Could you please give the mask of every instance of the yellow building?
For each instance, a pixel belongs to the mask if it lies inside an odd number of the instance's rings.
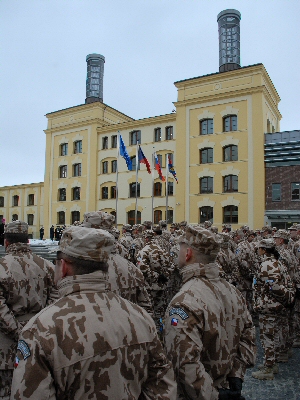
[[[118,167],[118,198],[117,217],[118,225],[133,223],[136,205],[135,190],[138,191],[138,221],[167,219],[166,210],[166,184],[161,182],[156,170],[153,188],[152,176],[148,174],[145,165],[141,164],[138,173],[138,187],[136,188],[135,158],[138,140],[147,159],[153,168],[152,154],[154,150],[159,157],[164,175],[166,175],[166,157],[168,153],[172,159],[179,183],[169,173],[168,188],[168,222],[185,220],[193,224],[210,220],[220,229],[223,223],[231,223],[233,230],[245,223],[255,230],[264,226],[265,197],[264,132],[279,131],[281,115],[278,110],[279,97],[263,63],[240,68],[238,58],[220,58],[220,72],[175,82],[178,93],[175,113],[138,120],[131,118],[103,103],[102,89],[104,57],[96,54],[87,55],[88,70],[87,93],[85,104],[47,114],[45,183],[0,188],[0,214],[9,221],[16,214],[18,218],[28,220],[28,215],[34,214],[33,232],[37,232],[40,225],[44,224],[46,238],[51,225],[67,225],[82,219],[85,212],[101,209],[112,213],[116,212],[116,180]],[[123,157],[117,162],[117,137],[119,131],[133,162],[133,170],[129,172]],[[219,31],[228,15],[233,15],[238,22],[239,14],[236,10],[226,10],[218,15]],[[26,204],[27,196],[34,192],[36,201],[33,207]],[[227,34],[233,35],[238,29],[229,25]],[[18,206],[12,206],[15,194],[21,199]],[[5,200],[2,206],[1,195]]]

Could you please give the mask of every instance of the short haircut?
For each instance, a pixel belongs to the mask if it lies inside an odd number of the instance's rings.
[[[17,243],[28,243],[28,233],[6,233],[5,232],[4,237],[10,244]]]
[[[62,259],[72,264],[73,271],[75,275],[80,275],[92,273],[100,270],[104,272],[108,272],[108,266],[107,262],[100,262],[92,260],[85,260],[77,258],[67,255],[61,251],[57,251],[57,259],[60,260]]]

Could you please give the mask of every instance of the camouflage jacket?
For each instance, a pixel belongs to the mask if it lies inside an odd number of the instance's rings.
[[[298,261],[296,257],[292,251],[287,247],[284,245],[280,245],[282,246],[275,246],[278,251],[280,255],[280,261],[286,268],[290,276],[293,283],[299,285],[300,283],[299,268]]]
[[[173,268],[173,264],[170,263],[170,259],[169,255],[166,251],[162,249],[154,239],[145,246],[142,250],[138,252],[137,259],[137,265],[143,273],[145,279],[149,286],[151,290],[161,290],[166,287],[166,282],[170,276],[172,272]],[[166,278],[165,282],[161,281],[162,275]]]
[[[239,277],[239,276],[235,262],[234,263],[235,256],[230,247],[228,243],[227,249],[225,246],[221,247],[216,259],[216,262],[220,265],[221,269],[220,273],[220,277],[224,278],[227,282],[234,284],[238,283]]]
[[[291,279],[285,266],[278,260],[273,257],[262,256],[259,268],[253,280],[254,294],[254,311],[264,314],[270,314],[277,313],[286,314],[287,310],[286,305],[293,302],[293,294],[296,294],[292,284]]]
[[[155,238],[160,247],[164,250],[168,252],[170,251],[170,240],[171,234],[167,231],[163,231],[161,235],[157,235]]]
[[[121,244],[128,250],[129,250],[133,241],[133,239],[130,233],[128,232],[127,232],[118,240],[120,244]]]
[[[173,370],[166,357],[156,333],[156,328],[152,319],[142,308],[127,301],[107,290],[107,283],[102,272],[98,271],[93,273],[79,276],[66,277],[57,282],[61,298],[38,314],[24,327],[19,341],[13,380],[11,398],[36,400],[89,399],[176,399],[176,392]]]
[[[32,316],[40,311],[54,300],[57,294],[53,289],[54,281],[54,265],[48,261],[43,259],[31,252],[28,244],[20,243],[10,244],[6,249],[6,256],[0,259],[0,365],[0,369],[13,369],[14,356],[16,349],[19,334],[26,323]]]
[[[108,267],[107,278],[110,285],[109,290],[125,299],[137,304],[142,307],[151,314],[153,313],[151,299],[147,290],[147,286],[142,273],[137,267],[128,260],[125,259],[118,254],[110,254],[108,261],[109,269]]]
[[[255,330],[244,299],[240,293],[235,287],[219,277],[219,269],[217,264],[192,264],[181,268],[184,284],[179,292],[170,303],[165,316],[165,330],[164,339],[168,357],[172,361],[177,379],[180,399],[197,399],[214,400],[219,398],[217,388],[228,388],[227,377],[239,377],[243,379],[247,367],[253,366],[255,362],[256,351],[255,340]]]
[[[238,245],[235,252],[235,256],[234,261],[237,267],[237,270],[240,277],[240,281],[238,287],[241,290],[252,290],[252,286],[253,278],[258,269],[258,257],[255,251],[255,247],[250,243],[246,240],[242,240]]]

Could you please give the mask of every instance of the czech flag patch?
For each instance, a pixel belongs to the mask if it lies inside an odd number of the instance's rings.
[[[178,324],[178,319],[174,318],[172,318],[171,323],[172,326],[177,326]]]
[[[16,356],[14,364],[14,368],[17,368],[19,364],[19,358]]]

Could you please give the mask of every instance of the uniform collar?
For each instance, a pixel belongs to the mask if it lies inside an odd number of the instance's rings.
[[[20,253],[31,252],[30,245],[27,243],[13,243],[6,247],[6,253],[11,254],[16,253]]]
[[[101,271],[97,271],[89,274],[70,276],[65,277],[58,281],[57,286],[59,293],[61,297],[80,292],[83,293],[87,293],[104,292],[110,289],[110,285],[107,280],[107,273]]]
[[[210,279],[214,279],[219,278],[219,268],[217,264],[215,263],[211,263],[203,265],[204,264],[195,263],[183,267],[180,271],[184,283],[191,279],[195,277],[204,277]]]

